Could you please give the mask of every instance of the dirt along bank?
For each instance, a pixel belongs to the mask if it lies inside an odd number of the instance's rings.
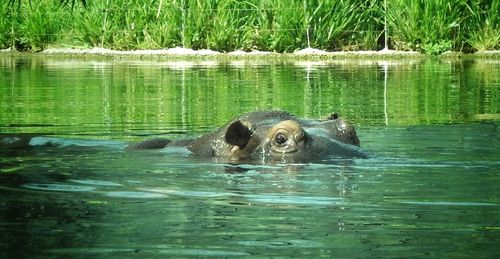
[[[148,50],[115,50],[103,48],[75,48],[48,48],[39,52],[20,52],[15,50],[9,49],[0,50],[0,56],[40,56],[63,57],[97,58],[98,57],[112,59],[130,59],[153,60],[176,60],[180,59],[195,60],[205,60],[209,59],[222,60],[254,59],[259,60],[291,59],[300,60],[318,60],[341,59],[392,59],[423,58],[431,56],[414,51],[401,51],[384,49],[379,51],[336,51],[330,52],[312,48],[307,48],[296,51],[292,53],[281,53],[255,50],[249,51],[238,50],[230,52],[222,52],[206,49],[195,50],[186,48],[178,47],[168,49]],[[442,58],[456,58],[467,57],[500,59],[500,50],[483,51],[470,54],[466,54],[459,52],[446,52],[435,57]]]

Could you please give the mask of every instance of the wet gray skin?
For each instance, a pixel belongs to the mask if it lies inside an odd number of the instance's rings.
[[[128,149],[149,149],[184,146],[193,153],[201,156],[226,158],[232,161],[247,160],[260,160],[264,161],[271,160],[293,162],[318,160],[335,157],[349,158],[367,156],[359,149],[359,141],[354,128],[348,121],[340,118],[334,113],[322,120],[302,119],[283,111],[257,111],[241,115],[216,131],[201,136],[197,138],[179,140],[153,139],[129,145]]]

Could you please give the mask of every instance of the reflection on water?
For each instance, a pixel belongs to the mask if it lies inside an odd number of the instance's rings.
[[[437,60],[373,61],[285,62],[238,61],[237,65],[232,62],[201,61],[197,62],[175,61],[168,62],[84,61],[61,59],[16,58],[10,59],[0,58],[2,87],[0,91],[0,126],[5,131],[57,133],[95,133],[104,134],[130,132],[137,133],[166,133],[181,134],[206,131],[242,113],[259,109],[284,109],[301,116],[318,118],[335,111],[361,125],[406,125],[498,120],[500,62],[493,60],[473,60],[441,61]]]
[[[0,257],[119,257],[169,256],[192,257],[280,256],[303,257],[493,257],[500,239],[500,218],[498,110],[499,64],[485,61],[442,62],[436,61],[418,61],[398,63],[357,62],[303,63],[292,65],[275,63],[253,64],[243,61],[237,64],[161,63],[96,62],[67,60],[4,60],[2,71],[0,132],[41,133],[55,135],[38,138],[41,142],[58,141],[59,146],[37,146],[27,149],[0,150]],[[368,159],[335,159],[303,164],[230,164],[193,156],[181,149],[137,152],[123,152],[123,141],[142,139],[151,134],[164,134],[170,137],[182,137],[208,131],[224,123],[238,113],[258,108],[281,108],[310,117],[321,117],[335,109],[355,122],[362,147],[375,155]]]

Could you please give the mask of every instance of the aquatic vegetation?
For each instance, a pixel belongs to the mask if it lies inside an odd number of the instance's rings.
[[[423,1],[393,0],[344,1],[266,0],[247,1],[225,0],[186,0],[172,1],[154,0],[146,2],[137,0],[73,1],[44,0],[36,1],[13,0],[0,5],[0,11],[4,18],[0,19],[0,48],[13,47],[22,50],[39,50],[51,45],[99,47],[123,50],[138,49],[159,49],[179,46],[196,49],[211,49],[223,52],[237,50],[261,50],[279,52],[291,52],[308,47],[326,50],[376,50],[384,48],[384,32],[388,33],[390,48],[398,50],[415,50],[431,54],[438,54],[449,50],[471,52],[479,50],[498,49],[500,44],[500,0],[484,1],[472,1],[461,0],[452,2],[444,0]]]

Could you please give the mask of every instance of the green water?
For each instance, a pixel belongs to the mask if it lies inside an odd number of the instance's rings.
[[[500,241],[500,143],[498,131],[500,96],[500,62],[496,60],[431,60],[376,61],[362,60],[313,62],[295,61],[178,61],[174,62],[91,60],[52,58],[17,58],[1,57],[0,62],[0,133],[37,133],[56,138],[66,145],[0,151],[0,257],[19,258],[29,256],[52,257],[233,257],[249,255],[264,257],[494,257],[499,255],[497,246]],[[152,135],[173,138],[192,136],[215,129],[240,113],[258,109],[284,109],[303,117],[318,118],[336,111],[356,125],[362,148],[375,155],[368,159],[339,159],[307,164],[225,164],[214,159],[194,157],[183,150],[126,152],[121,149],[124,142],[140,140]]]

